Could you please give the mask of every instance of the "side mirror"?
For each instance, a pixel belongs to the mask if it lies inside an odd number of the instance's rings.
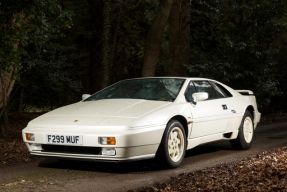
[[[206,92],[196,92],[198,93],[193,93],[192,96],[194,100],[193,101],[194,105],[195,104],[200,101],[204,101],[204,100],[208,99],[208,93]]]
[[[83,94],[82,96],[82,100],[84,100],[91,96],[90,94]]]

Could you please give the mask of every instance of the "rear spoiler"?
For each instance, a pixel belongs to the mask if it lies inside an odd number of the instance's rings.
[[[253,95],[254,93],[250,90],[235,90],[238,92],[243,95]]]

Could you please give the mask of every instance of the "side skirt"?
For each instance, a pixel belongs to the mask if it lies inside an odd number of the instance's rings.
[[[187,151],[189,149],[191,149],[199,145],[220,140],[227,140],[236,139],[238,134],[239,130],[235,130],[231,132],[227,132],[216,134],[195,138],[188,139]]]

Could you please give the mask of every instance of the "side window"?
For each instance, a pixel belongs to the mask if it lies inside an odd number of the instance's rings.
[[[213,82],[209,82],[214,88],[217,92],[221,98],[232,97],[232,94],[225,88],[221,85]]]
[[[190,82],[186,90],[184,96],[185,94],[185,97],[188,102],[192,102],[193,100],[192,94],[197,92],[193,83],[194,82]]]
[[[207,92],[208,94],[208,100],[216,99],[220,97],[219,96],[215,90],[208,81],[195,81],[193,82],[197,90],[197,92]]]

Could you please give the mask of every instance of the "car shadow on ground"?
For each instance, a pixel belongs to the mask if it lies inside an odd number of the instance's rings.
[[[64,169],[73,170],[89,171],[94,172],[118,173],[121,174],[133,172],[142,172],[160,170],[161,168],[157,165],[155,160],[153,159],[138,161],[129,162],[115,163],[104,162],[88,161],[63,160],[60,160],[48,158],[41,161],[38,165],[39,167],[48,168]]]
[[[215,142],[208,143],[206,144],[200,145],[192,149],[186,151],[186,153],[185,158],[199,155],[209,153],[213,153],[218,151],[227,150],[233,150],[230,144],[229,145],[229,141],[217,141]]]
[[[39,167],[46,168],[64,169],[73,170],[89,171],[94,172],[98,172],[115,173],[122,174],[134,172],[140,172],[159,171],[165,169],[154,159],[145,160],[129,162],[115,163],[98,162],[92,161],[85,161],[65,160],[61,160],[50,158],[46,158],[41,161],[38,165]],[[188,158],[194,156],[208,153],[212,153],[223,150],[232,150],[231,146],[230,146],[228,141],[220,141],[206,144],[198,146],[190,150],[187,150],[186,153],[185,158]]]

